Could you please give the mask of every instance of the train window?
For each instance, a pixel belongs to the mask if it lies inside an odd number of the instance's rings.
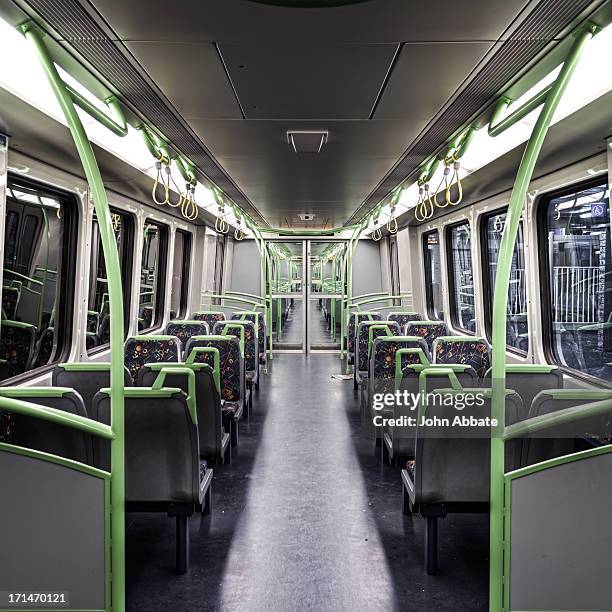
[[[443,307],[442,278],[439,234],[437,230],[423,234],[423,249],[425,269],[425,290],[427,313],[430,318],[439,320],[443,320],[444,316]]]
[[[523,227],[521,222],[518,230],[517,239],[512,259],[510,282],[508,297],[506,342],[510,349],[526,354],[528,349],[528,328],[526,286],[526,275]],[[490,340],[491,336],[492,307],[495,283],[501,239],[506,218],[506,211],[485,215],[482,222],[483,265],[484,271],[483,277],[484,283],[485,327]]]
[[[191,249],[191,233],[181,230],[177,230],[175,234],[174,254],[173,261],[171,302],[171,318],[177,318],[184,317],[187,309],[187,304],[189,281]]]
[[[150,219],[146,219],[144,227],[144,234],[141,266],[138,331],[147,331],[162,324],[164,310],[164,294],[167,241],[167,227]]]
[[[57,190],[41,186],[29,181],[10,177],[7,190],[2,298],[2,323],[0,327],[0,380],[5,380],[54,363],[64,357],[70,344],[75,271],[76,222],[77,210],[74,198]]]
[[[450,310],[451,320],[454,326],[466,332],[475,333],[475,307],[471,243],[471,230],[468,222],[463,222],[449,227],[447,231],[447,252],[449,256],[449,284]]]
[[[105,262],[97,219],[94,212],[92,228],[88,301],[87,330],[86,341],[88,353],[96,352],[108,346],[110,338],[110,324],[108,294],[108,286]],[[115,209],[111,209],[112,224],[121,266],[124,312],[124,332],[127,337],[129,328],[131,276],[132,264],[133,240],[133,219],[131,215]]]
[[[552,358],[559,364],[587,374],[612,381],[612,306],[612,275],[609,194],[605,183],[598,183],[556,193],[546,198],[541,206],[542,254],[542,274],[548,295],[548,307],[544,316],[549,320],[545,326],[550,335],[548,348]]]

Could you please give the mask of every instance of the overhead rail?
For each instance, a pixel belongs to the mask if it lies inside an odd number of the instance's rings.
[[[574,33],[574,42],[557,77],[541,101],[543,105],[528,141],[517,172],[507,211],[499,252],[494,291],[492,317],[492,388],[491,417],[501,424],[505,423],[506,354],[507,310],[512,260],[519,224],[531,179],[545,138],[555,112],[573,74],[583,49],[598,29],[591,23]],[[505,481],[504,458],[504,438],[492,431],[491,442],[490,487],[490,540],[489,611],[498,612],[504,609],[504,493]]]
[[[111,466],[110,485],[112,498],[111,531],[111,562],[112,566],[111,587],[112,611],[117,612],[125,611],[125,482],[124,431],[124,401],[123,300],[120,264],[109,205],[100,171],[91,144],[75,107],[75,102],[59,72],[44,42],[44,33],[33,22],[29,21],[20,26],[20,30],[36,49],[40,62],[65,117],[83,167],[91,193],[98,222],[105,265],[107,271],[110,326],[110,425],[113,436],[110,441],[111,451]]]

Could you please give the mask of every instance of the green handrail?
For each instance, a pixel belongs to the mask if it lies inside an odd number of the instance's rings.
[[[547,95],[546,99],[525,149],[516,177],[509,203],[498,258],[498,265],[495,282],[492,316],[492,406],[491,415],[502,428],[505,421],[505,361],[508,294],[512,260],[521,215],[529,186],[540,151],[554,114],[570,80],[582,51],[597,29],[594,25],[580,30],[558,76]],[[504,440],[499,436],[491,435],[490,498],[490,543],[489,612],[501,612],[503,604],[503,547],[504,531],[503,508],[504,482]]]
[[[384,330],[388,333],[386,337],[394,337],[392,333],[390,327],[389,322],[385,322],[381,321],[374,324],[368,327],[368,358],[370,355],[374,337],[373,335],[375,330]]]
[[[234,322],[224,322],[222,329],[222,336],[234,335],[232,334],[228,334],[228,329],[238,329],[240,332],[240,339],[239,337],[240,345],[240,351],[242,356],[244,357],[245,337],[245,326],[236,321]]]
[[[66,90],[75,104],[89,115],[115,134],[120,137],[125,137],[128,132],[127,122],[120,103],[114,95],[108,96],[104,101],[108,108],[112,110],[117,118],[116,120],[108,116],[77,91],[69,85],[64,83]]]
[[[354,307],[358,308],[363,305],[373,303],[385,301],[389,301],[397,299],[402,300],[410,294],[405,294],[391,295],[386,295],[378,297],[374,297],[358,301],[360,302],[351,302],[349,307]]]
[[[220,353],[218,348],[214,347],[194,347],[190,353],[186,360],[186,365],[194,365],[197,354],[202,354],[209,353],[213,354],[213,377],[218,394],[220,391]]]
[[[417,354],[422,365],[429,367],[430,363],[422,348],[414,348],[401,348],[396,351],[395,356],[395,388],[396,390],[400,388],[401,382],[403,377],[403,373],[401,363],[403,355],[408,355]]]
[[[207,297],[213,299],[219,299],[225,301],[247,303],[257,307],[263,308],[264,306],[261,302],[237,296],[229,296],[225,294],[221,294],[203,293],[202,298]],[[223,304],[220,305],[223,306]]]
[[[123,300],[122,293],[121,270],[108,202],[103,182],[92,147],[66,85],[62,80],[43,40],[44,33],[30,20],[19,28],[36,49],[42,66],[65,117],[79,155],[92,196],[98,222],[108,280],[110,325],[111,389],[111,426],[114,436],[111,442],[111,490],[113,509],[111,519],[112,557],[112,608],[114,612],[123,612],[125,608],[125,509],[124,408]]]

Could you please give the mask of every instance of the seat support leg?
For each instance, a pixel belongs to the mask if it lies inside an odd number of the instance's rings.
[[[427,575],[435,575],[437,572],[438,556],[438,517],[427,516],[426,519],[426,531],[425,554],[425,562]]]
[[[177,574],[181,575],[187,572],[189,565],[189,516],[176,516],[176,570]]]
[[[230,437],[231,439],[231,446],[237,446],[238,442],[238,421],[234,420],[231,423]]]
[[[205,495],[204,500],[202,511],[202,515],[210,515],[212,511],[212,482],[208,488]]]

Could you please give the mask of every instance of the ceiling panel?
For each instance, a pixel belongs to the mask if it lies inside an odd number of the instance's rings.
[[[324,44],[320,45],[259,43],[255,44],[222,44],[220,50],[247,118],[285,119],[290,118],[304,119],[319,118],[352,119],[367,119],[378,94],[397,48],[393,45]]]
[[[209,41],[243,42],[247,41],[380,42],[417,41],[496,40],[506,27],[529,2],[525,0],[436,0],[432,2],[422,2],[403,0],[374,0],[351,6],[323,8],[286,8],[259,4],[245,0],[182,0],[178,11],[176,6],[160,0],[92,0],[95,7],[105,16],[122,39],[142,40]]]
[[[241,112],[215,47],[212,43],[178,43],[130,42],[126,45],[142,65],[146,66],[149,75],[172,102],[185,119],[198,118],[242,118]]]
[[[316,121],[307,122],[259,121],[192,121],[192,126],[206,141],[214,155],[228,171],[239,186],[248,189],[250,197],[271,224],[275,225],[286,216],[293,222],[295,216],[302,212],[318,214],[314,224],[321,226],[328,216],[332,226],[341,224],[395,160],[422,125],[396,121]],[[329,129],[329,140],[320,153],[296,154],[286,140],[285,133],[288,128],[303,129]]]
[[[402,48],[374,116],[382,119],[397,118],[430,117],[439,110],[465,78],[492,47],[492,43],[465,43],[456,43],[405,44]]]

